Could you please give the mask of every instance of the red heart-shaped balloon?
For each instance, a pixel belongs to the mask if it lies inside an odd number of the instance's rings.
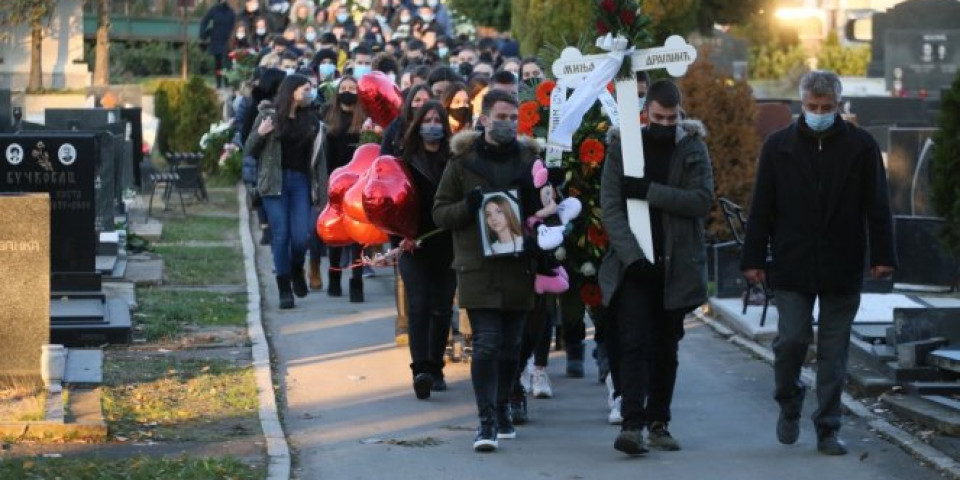
[[[328,204],[318,217],[316,227],[318,235],[328,246],[346,246],[352,244],[353,240],[347,231],[346,227],[343,220],[344,216],[342,211],[334,205]]]
[[[350,237],[357,243],[364,245],[375,245],[388,242],[389,238],[386,234],[370,223],[360,222],[344,214],[343,222]]]
[[[360,77],[358,84],[358,93],[361,104],[371,119],[385,129],[399,114],[402,103],[402,99],[400,91],[396,84],[385,73],[378,71],[374,71]]]
[[[392,156],[382,156],[375,160],[369,171],[363,190],[363,209],[370,223],[390,234],[412,239],[417,237],[419,224],[419,203],[418,196],[406,167],[402,161]]]

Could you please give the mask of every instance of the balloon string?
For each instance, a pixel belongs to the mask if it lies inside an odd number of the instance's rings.
[[[386,252],[375,254],[372,258],[361,253],[361,258],[355,261],[349,267],[330,267],[329,270],[334,271],[345,271],[368,266],[375,266],[379,267],[392,266],[397,265],[397,260],[402,253],[401,247],[394,247]],[[443,228],[438,228],[418,237],[415,241],[418,247],[421,242],[443,231]],[[361,252],[371,245],[361,245]]]

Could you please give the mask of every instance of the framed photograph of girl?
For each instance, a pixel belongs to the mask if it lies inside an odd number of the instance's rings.
[[[517,190],[508,190],[485,193],[478,216],[479,228],[484,257],[488,258],[506,256],[514,256],[523,252],[523,244],[522,225]]]

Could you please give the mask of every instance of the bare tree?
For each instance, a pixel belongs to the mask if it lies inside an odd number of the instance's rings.
[[[104,86],[109,84],[110,71],[109,64],[109,48],[110,10],[110,0],[97,0],[98,27],[96,37],[95,63],[93,77],[93,84],[96,86]]]

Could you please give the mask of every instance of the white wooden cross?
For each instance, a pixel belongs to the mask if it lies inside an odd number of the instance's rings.
[[[637,95],[637,84],[634,75],[627,79],[615,81],[616,103],[604,88],[599,97],[613,124],[619,123],[624,176],[643,177],[645,164],[641,138],[640,110]],[[561,111],[566,99],[566,89],[579,87],[602,62],[610,58],[608,54],[589,55],[585,56],[576,48],[568,47],[562,51],[560,58],[553,63],[552,71],[558,83],[552,96],[547,150],[547,166],[559,166],[559,160],[563,150],[569,150],[571,146],[554,138],[554,132],[560,120]],[[666,39],[664,46],[634,51],[631,55],[631,67],[634,72],[664,68],[673,77],[682,76],[697,57],[696,49],[679,36],[673,35]],[[655,264],[655,258],[650,225],[649,204],[644,200],[628,199],[626,203],[629,225],[648,261]]]

